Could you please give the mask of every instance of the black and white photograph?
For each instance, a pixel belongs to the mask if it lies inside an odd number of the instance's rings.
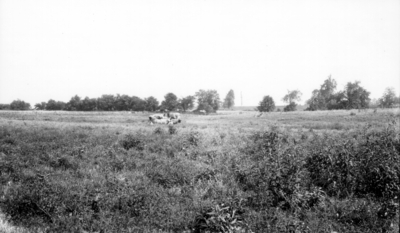
[[[0,233],[279,233],[399,233],[400,228],[400,0],[60,0],[0,0]]]

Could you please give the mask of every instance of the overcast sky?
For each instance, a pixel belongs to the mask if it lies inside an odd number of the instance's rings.
[[[264,0],[260,1],[216,0],[161,0],[147,1],[117,0],[83,0],[38,0],[32,1],[0,0],[0,103],[8,103],[19,98],[33,104],[52,99],[68,102],[75,94],[84,97],[96,98],[104,94],[126,94],[144,98],[154,95],[160,102],[169,91],[180,97],[194,94],[200,89],[216,89],[222,100],[230,89],[234,89],[237,107],[241,105],[240,96],[242,92],[244,106],[256,106],[265,95],[271,95],[277,104],[282,104],[281,100],[288,90],[299,89],[303,94],[301,103],[310,98],[312,90],[317,89],[330,74],[338,82],[338,90],[342,90],[347,82],[361,81],[361,85],[369,91],[372,98],[380,98],[387,87],[394,87],[398,95],[400,91],[400,0],[334,0],[300,1]]]

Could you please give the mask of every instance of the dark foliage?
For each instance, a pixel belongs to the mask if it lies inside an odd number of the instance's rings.
[[[15,100],[11,102],[10,107],[11,110],[29,110],[31,106],[29,105],[31,104],[24,102],[26,101],[19,100]]]
[[[272,97],[268,96],[264,96],[263,100],[260,102],[258,107],[257,108],[258,111],[263,112],[269,112],[274,111],[275,107],[275,103]]]
[[[125,136],[120,142],[122,146],[125,150],[135,149],[140,151],[144,149],[145,145],[143,141],[143,135],[137,134],[135,135],[129,134]]]
[[[283,111],[287,112],[290,111],[296,111],[297,104],[295,102],[291,102],[290,104],[284,107]]]

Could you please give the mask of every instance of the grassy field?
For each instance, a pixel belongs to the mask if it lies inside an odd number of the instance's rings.
[[[1,213],[0,231],[11,232],[287,232],[294,228],[299,232],[399,232],[400,116],[399,109],[351,110],[305,112],[273,112],[256,119],[252,111],[223,111],[213,115],[204,115],[183,114],[182,123],[172,126],[148,124],[148,113],[133,114],[126,112],[0,111],[0,209]]]

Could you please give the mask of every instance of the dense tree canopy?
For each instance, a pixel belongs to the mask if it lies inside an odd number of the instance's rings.
[[[145,110],[150,111],[156,111],[159,107],[159,103],[157,99],[155,97],[151,96],[147,98],[145,98],[144,102],[145,100]]]
[[[11,110],[29,110],[31,106],[30,105],[30,104],[18,99],[19,100],[15,100],[11,102],[10,107]]]
[[[353,82],[355,83],[348,82],[345,88],[345,94],[347,101],[347,109],[350,109],[367,108],[369,104],[370,98],[369,99],[370,92],[366,91],[363,87],[360,86],[360,81]]]
[[[337,84],[336,81],[329,76],[324,82],[321,86],[320,89],[316,89],[312,92],[312,96],[311,97],[306,103],[310,106],[306,109],[308,110],[325,110],[329,108],[329,104],[332,100],[334,97],[334,92],[336,88]]]
[[[208,112],[206,113],[212,112],[216,112],[219,108],[220,100],[218,92],[215,90],[199,90],[195,95],[197,99],[198,105],[197,110],[204,110]]]
[[[102,95],[99,99],[98,97],[97,103],[98,109],[104,111],[111,111],[115,110],[114,107],[115,97],[112,95]]]
[[[263,100],[260,102],[258,107],[256,108],[261,112],[269,112],[274,111],[275,107],[275,103],[272,97],[268,96],[264,96]]]
[[[81,101],[80,108],[79,110],[84,111],[96,111],[97,109],[97,99],[93,98],[86,97]]]
[[[10,104],[0,104],[0,110],[9,110],[10,108]]]
[[[231,108],[235,105],[235,98],[234,91],[232,90],[230,90],[224,100],[223,107],[226,108],[230,109]]]
[[[65,103],[60,101],[56,101],[52,99],[51,99],[46,103],[45,104],[45,109],[48,110],[63,110],[65,107]]]
[[[140,98],[136,96],[132,96],[131,99],[131,101],[128,109],[126,110],[140,111],[144,111],[146,107],[146,102]]]
[[[72,97],[69,102],[67,102],[65,109],[65,110],[74,111],[79,111],[81,107],[81,98],[77,95],[76,95]]]
[[[177,109],[179,105],[178,99],[176,95],[172,93],[169,93],[164,96],[165,100],[161,102],[161,108],[164,110],[172,111]]]
[[[323,110],[342,109],[363,108],[367,108],[369,105],[370,99],[369,97],[370,93],[360,86],[360,82],[357,81],[353,83],[349,82],[346,85],[343,91],[339,91],[335,93],[336,85],[337,87],[336,81],[329,76],[327,80],[326,79],[319,89],[315,89],[312,93],[311,99],[307,100],[308,108],[305,110]]]
[[[131,97],[127,95],[120,95],[118,93],[114,100],[114,109],[118,111],[122,111],[127,110],[130,108],[131,102]]]
[[[184,112],[193,108],[194,107],[194,103],[195,97],[193,96],[188,96],[186,97],[185,97],[179,100],[179,104],[182,109]]]
[[[383,108],[389,108],[393,107],[396,102],[396,94],[394,90],[394,88],[386,88],[386,89],[383,95],[379,100],[379,106]]]
[[[77,95],[71,98],[71,100],[65,105],[64,110],[75,111],[137,111],[143,111],[147,109],[153,111],[158,108],[158,101],[153,97],[149,98],[147,102],[138,97],[134,96],[122,95],[117,94],[116,96],[112,95],[103,95],[98,98],[92,98],[86,97],[83,99]],[[154,102],[157,107],[154,107]]]

